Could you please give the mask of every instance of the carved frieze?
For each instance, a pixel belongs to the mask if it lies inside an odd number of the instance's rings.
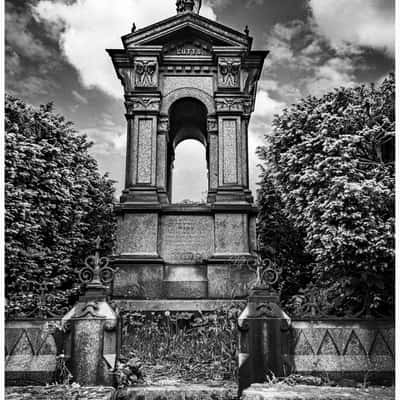
[[[130,115],[136,112],[138,112],[159,111],[160,105],[160,99],[152,97],[135,97],[125,102],[126,107],[128,115]]]
[[[243,112],[244,108],[244,103],[242,98],[234,98],[224,97],[222,98],[218,98],[215,100],[216,106],[217,111],[222,112],[233,112],[231,111]]]
[[[218,83],[219,87],[224,88],[240,88],[240,67],[241,65],[240,58],[235,58],[221,57],[218,61]]]
[[[135,69],[135,87],[140,88],[150,88],[158,86],[158,66],[157,59],[152,57],[142,57],[140,58],[136,58],[134,63]]]

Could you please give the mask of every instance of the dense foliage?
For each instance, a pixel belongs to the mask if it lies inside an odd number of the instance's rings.
[[[7,309],[9,316],[23,316],[32,313],[36,316],[40,313],[48,315],[70,305],[77,293],[77,270],[82,267],[84,258],[92,252],[96,236],[100,234],[105,254],[111,250],[114,227],[114,218],[112,208],[114,188],[112,180],[99,174],[96,160],[87,153],[90,145],[85,136],[79,136],[72,128],[72,124],[65,121],[63,117],[53,113],[51,104],[35,109],[18,99],[7,95],[5,101],[5,251]],[[42,291],[43,295],[51,293],[52,297],[41,296]]]
[[[126,358],[134,356],[133,360],[140,360],[142,373],[146,382],[154,382],[155,380],[172,379],[191,382],[202,382],[220,380],[233,381],[237,375],[238,336],[237,329],[237,319],[247,303],[241,302],[210,312],[123,312],[123,340],[122,355]],[[139,361],[135,361],[136,366]]]
[[[287,305],[293,307],[311,294],[325,313],[338,315],[387,314],[393,308],[394,282],[394,217],[395,195],[394,165],[395,107],[395,87],[394,76],[390,75],[380,86],[362,86],[350,89],[340,88],[320,98],[310,97],[287,109],[274,119],[272,135],[266,137],[267,145],[259,149],[259,155],[264,162],[259,200],[261,209],[258,226],[262,252],[276,260],[285,270],[282,292]]]

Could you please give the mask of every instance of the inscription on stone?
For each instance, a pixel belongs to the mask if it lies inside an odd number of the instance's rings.
[[[179,55],[190,56],[203,55],[204,53],[201,49],[197,48],[187,48],[181,47],[183,48],[178,48],[176,51],[178,56]]]
[[[214,235],[213,232],[213,222],[212,217],[204,216],[193,216],[189,215],[179,216],[174,216],[168,215],[162,217],[162,237],[161,254],[165,261],[171,263],[197,264],[202,262],[202,260],[211,256],[213,252]]]

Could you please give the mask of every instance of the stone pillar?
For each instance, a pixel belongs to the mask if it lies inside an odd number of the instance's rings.
[[[248,116],[246,113],[246,98],[242,96],[234,96],[233,94],[228,97],[227,95],[219,95],[215,98],[218,118],[218,187],[217,191],[216,202],[252,203],[253,199],[248,188],[248,168],[247,125]]]
[[[158,195],[160,202],[166,204],[169,202],[168,197],[168,188],[167,165],[168,150],[169,132],[169,121],[168,116],[164,116],[159,118],[158,124],[157,139],[157,165],[156,169],[157,173],[157,189]]]
[[[208,192],[208,197],[207,202],[211,203],[215,202],[216,194],[218,187],[218,126],[218,122],[217,118],[213,117],[209,117],[207,122],[208,138],[208,152],[207,156],[208,160],[208,179],[209,183]]]
[[[264,383],[266,376],[273,374],[277,377],[281,377],[285,375],[285,356],[289,342],[289,337],[288,333],[290,321],[279,305],[279,297],[277,293],[267,285],[262,285],[259,278],[256,284],[250,292],[247,306],[240,316],[238,321],[239,333],[239,397],[245,389],[254,383]],[[278,276],[277,272],[271,269],[266,270],[267,277],[272,277],[277,280]],[[257,269],[257,275],[260,279],[259,269]]]
[[[157,189],[157,156],[158,140],[157,136],[158,116],[160,101],[159,95],[129,97],[126,103],[128,126],[126,187],[121,198],[121,202],[158,202]]]
[[[115,383],[113,373],[119,353],[121,328],[119,316],[106,301],[106,288],[101,281],[109,283],[113,277],[113,270],[108,267],[108,259],[99,257],[98,248],[96,255],[87,258],[85,267],[81,270],[80,275],[82,281],[87,283],[87,289],[85,295],[81,297],[76,305],[62,319],[62,324],[66,335],[64,347],[66,359],[74,381],[84,386],[104,385],[111,386]]]

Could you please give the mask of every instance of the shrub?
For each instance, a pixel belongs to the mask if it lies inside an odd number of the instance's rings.
[[[103,240],[105,254],[111,250],[114,227],[114,218],[112,210],[113,196],[113,181],[99,174],[96,160],[87,152],[91,145],[84,136],[78,135],[72,128],[72,124],[65,121],[63,117],[53,113],[51,104],[35,109],[16,98],[6,95],[5,110],[5,260],[7,306],[8,316],[27,315],[40,312],[49,315],[71,305],[78,291],[76,271],[82,266],[84,258],[92,252],[94,240],[98,234]],[[42,304],[40,300],[40,292],[51,293]]]
[[[320,98],[308,97],[276,117],[273,123],[273,134],[267,138],[267,145],[258,150],[264,165],[259,202],[261,207],[259,230],[265,252],[267,245],[272,246],[275,256],[291,279],[299,277],[295,289],[314,293],[327,313],[342,315],[356,315],[372,313],[384,314],[393,307],[394,272],[394,220],[395,183],[394,179],[395,89],[394,75],[390,75],[378,88],[372,85],[348,89],[341,88],[331,92]],[[277,228],[278,241],[274,236],[274,230],[265,228],[269,225]],[[284,300],[293,305],[293,298],[288,297]],[[268,219],[273,217],[273,226]],[[285,284],[291,286],[289,279]]]

